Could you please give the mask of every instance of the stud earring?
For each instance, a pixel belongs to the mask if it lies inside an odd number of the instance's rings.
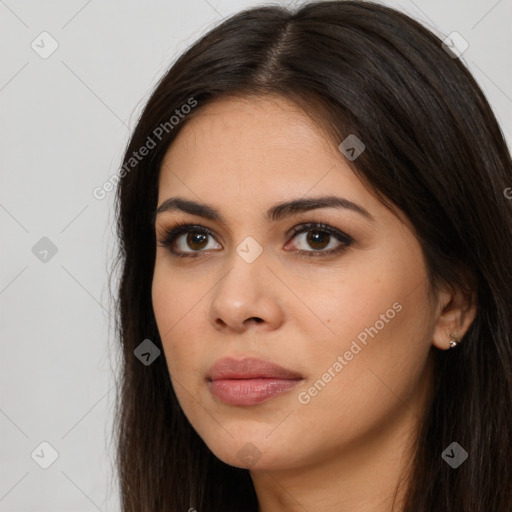
[[[450,338],[452,338],[449,343],[449,347],[452,348],[456,347],[460,340],[457,339],[454,334],[450,334]]]

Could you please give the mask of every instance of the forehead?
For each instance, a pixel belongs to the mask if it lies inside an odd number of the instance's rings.
[[[215,157],[219,157],[223,154],[232,158],[241,157],[244,153],[255,159],[262,160],[268,155],[277,158],[281,154],[284,159],[298,153],[303,155],[308,154],[311,148],[318,150],[320,144],[326,152],[334,149],[328,145],[326,134],[295,104],[283,98],[276,97],[245,99],[241,98],[221,99],[209,104],[195,112],[187,122],[174,141],[168,153],[179,153],[180,157],[200,155],[215,148]]]
[[[165,155],[160,172],[159,190],[163,193],[176,189],[185,190],[188,184],[195,191],[207,191],[209,195],[222,188],[227,192],[234,184],[254,190],[264,185],[267,189],[288,187],[294,194],[305,195],[311,189],[321,187],[324,192],[335,185],[361,189],[365,189],[349,167],[346,160],[323,129],[294,103],[284,98],[274,96],[259,98],[230,98],[217,100],[201,108],[188,120],[175,139]]]

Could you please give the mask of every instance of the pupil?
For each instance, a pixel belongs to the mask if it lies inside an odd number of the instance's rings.
[[[204,247],[206,240],[206,236],[205,234],[197,233],[190,233],[187,237],[187,242],[191,248],[196,249],[200,249]],[[199,247],[193,247],[194,244],[198,244],[201,246]]]
[[[321,232],[322,231],[311,231],[307,238],[308,243],[315,249],[321,249],[328,245],[328,239],[330,236],[329,234]],[[315,244],[317,244],[320,243],[321,247],[316,247]],[[324,242],[327,241],[327,243]]]

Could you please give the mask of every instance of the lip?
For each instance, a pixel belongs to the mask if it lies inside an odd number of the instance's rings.
[[[210,391],[218,399],[227,404],[245,406],[254,405],[270,399],[292,389],[305,379],[299,373],[270,362],[255,358],[246,358],[239,360],[232,358],[224,358],[219,360],[211,367],[207,378]]]
[[[209,380],[228,379],[247,379],[264,378],[287,379],[302,379],[303,377],[298,373],[273,363],[256,358],[246,358],[239,360],[230,357],[226,357],[215,362],[210,369],[207,377]]]

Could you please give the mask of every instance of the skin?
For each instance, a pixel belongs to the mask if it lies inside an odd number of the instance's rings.
[[[406,217],[383,206],[351,170],[349,163],[318,125],[294,104],[280,97],[242,99],[226,98],[208,104],[183,127],[165,156],[160,174],[158,205],[170,197],[179,197],[212,205],[225,216],[225,224],[180,211],[158,213],[155,226],[157,241],[163,238],[165,229],[183,221],[208,227],[215,233],[203,244],[187,245],[187,234],[179,236],[174,247],[190,253],[204,251],[196,258],[178,258],[158,242],[152,290],[154,311],[174,389],[185,415],[213,453],[228,464],[249,469],[258,497],[261,512],[331,510],[342,511],[390,511],[396,489],[398,505],[404,492],[399,480],[406,467],[432,382],[432,350],[447,350],[452,332],[460,339],[473,321],[476,307],[458,290],[442,289],[433,302],[429,301],[426,269],[422,251]],[[257,405],[247,407],[226,405],[211,395],[205,379],[211,364],[225,356],[262,358],[298,372],[305,378],[298,387]],[[349,209],[321,208],[272,222],[263,217],[266,210],[281,201],[335,194],[364,207],[373,216],[374,222]],[[360,332],[374,325],[396,302],[403,307],[377,331],[351,360],[306,404],[299,402],[298,393],[307,392],[349,348]],[[308,258],[292,250],[324,252],[341,244],[333,235],[317,245],[308,243],[308,233],[286,235],[289,229],[307,222],[320,222],[338,229],[354,238],[354,242],[338,254]],[[235,250],[250,235],[264,251],[249,264]],[[240,449],[253,455],[252,463],[239,455]]]

